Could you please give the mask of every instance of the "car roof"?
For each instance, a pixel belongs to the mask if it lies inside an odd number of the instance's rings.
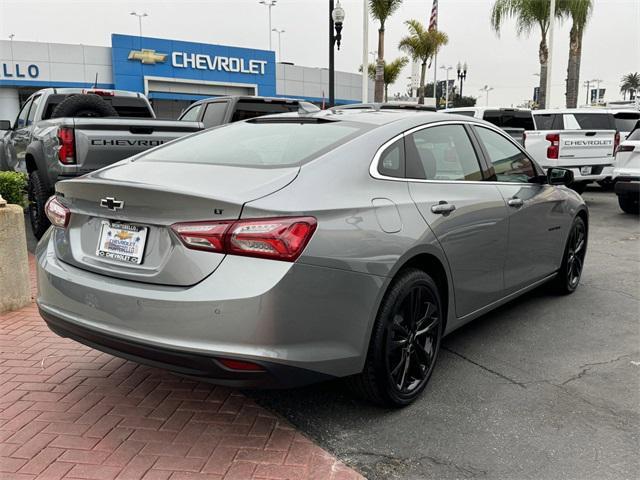
[[[50,91],[53,95],[62,94],[80,94],[95,91],[113,92],[114,96],[135,97],[142,97],[142,93],[123,90],[108,89],[100,88],[91,88],[54,88],[44,89]]]
[[[485,107],[479,106],[473,106],[471,107],[456,107],[444,109],[441,111],[446,112],[471,111],[475,111],[477,112],[490,110],[505,111],[520,111],[527,112],[532,110],[528,108],[516,107],[497,107],[483,106]]]
[[[548,109],[534,110],[533,113],[536,114],[572,114],[576,113],[581,114],[587,113],[592,114],[610,114],[614,112],[610,109],[600,108],[587,108],[564,108]]]
[[[205,103],[213,101],[224,100],[239,100],[262,101],[266,103],[276,103],[297,104],[304,100],[303,99],[280,97],[252,96],[247,95],[227,95],[223,96],[214,96],[202,99],[197,101],[193,105]]]

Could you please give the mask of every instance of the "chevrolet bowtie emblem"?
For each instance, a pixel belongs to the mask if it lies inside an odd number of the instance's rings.
[[[154,50],[150,49],[142,49],[137,51],[135,50],[130,51],[128,57],[129,60],[138,60],[145,64],[153,64],[165,62],[167,54],[158,53]]]

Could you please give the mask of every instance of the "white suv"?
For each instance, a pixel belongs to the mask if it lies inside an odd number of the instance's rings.
[[[634,214],[639,214],[640,186],[640,122],[638,122],[636,129],[631,132],[625,141],[621,143],[616,152],[613,173],[613,180],[615,183],[615,189],[621,209],[627,213]]]

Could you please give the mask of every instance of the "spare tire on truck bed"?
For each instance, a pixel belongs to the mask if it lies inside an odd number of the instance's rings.
[[[93,94],[77,94],[69,97],[62,101],[52,112],[51,118],[70,117],[115,117],[119,114],[112,105],[104,101],[100,96]]]

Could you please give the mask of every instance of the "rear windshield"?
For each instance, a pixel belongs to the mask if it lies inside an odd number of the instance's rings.
[[[622,112],[618,113],[614,113],[614,117],[616,128],[619,132],[630,132],[635,128],[636,124],[640,118],[640,112]]]
[[[600,130],[615,129],[615,125],[613,125],[611,119],[611,115],[607,114],[587,113],[577,113],[573,115],[581,129],[590,130]]]
[[[267,122],[261,121],[253,121],[234,123],[211,129],[167,145],[145,155],[139,160],[200,163],[204,164],[275,168],[300,165],[327,152],[364,132],[368,126],[352,122],[336,121],[314,122],[307,121],[301,122],[291,118],[286,121],[280,120]]]
[[[257,101],[249,101],[241,100],[236,104],[236,109],[232,118],[232,122],[250,119],[270,114],[294,112],[298,111],[298,104],[296,103],[271,102]]]
[[[488,110],[484,112],[483,119],[499,127],[504,127],[521,128],[527,130],[533,130],[534,127],[532,115],[530,111],[514,111],[492,110]]]
[[[534,114],[534,117],[537,130],[559,130],[563,129],[562,115],[558,114]]]
[[[145,99],[136,97],[112,96],[114,97],[103,96],[102,100],[112,105],[120,117],[149,118],[153,118],[150,108]],[[58,105],[70,95],[68,94],[55,94],[48,97],[43,116],[43,120],[50,119],[53,112]]]

